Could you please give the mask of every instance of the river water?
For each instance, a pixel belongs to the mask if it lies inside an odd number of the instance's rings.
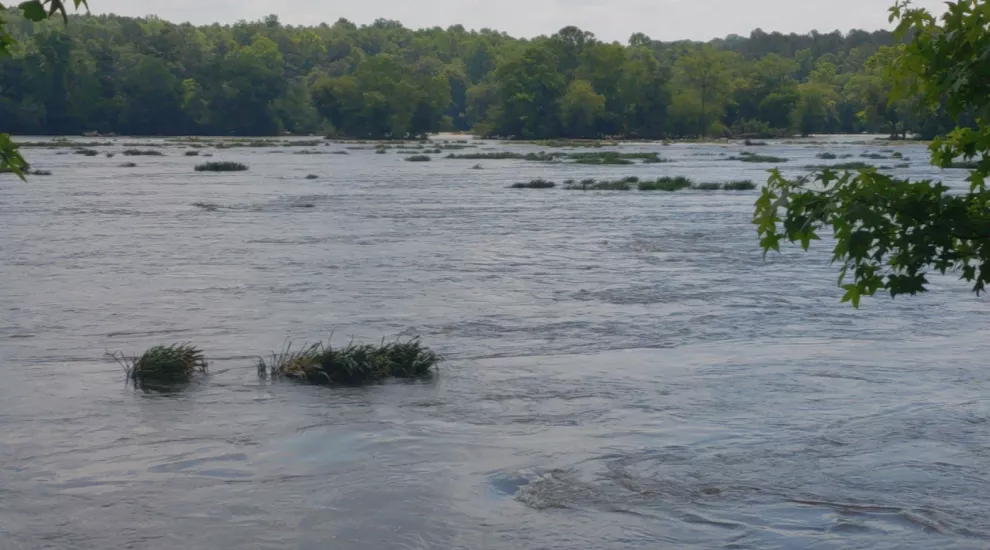
[[[160,147],[165,156],[108,158],[102,154],[165,141],[117,139],[90,158],[59,148],[26,148],[33,166],[55,173],[23,184],[7,175],[0,184],[0,549],[289,549],[990,548],[990,383],[987,302],[952,277],[935,278],[932,293],[914,298],[865,300],[859,312],[841,304],[827,245],[762,258],[750,220],[757,191],[652,193],[506,189],[517,180],[686,174],[698,181],[765,180],[768,165],[724,161],[741,145],[629,145],[628,150],[657,150],[676,163],[603,167],[516,161],[435,160],[418,164],[341,144],[201,150],[250,165],[246,173],[196,173],[183,145]],[[434,381],[340,390],[260,381],[252,367],[255,356],[332,334],[335,342],[417,336],[448,358]],[[187,341],[204,348],[212,361],[211,376],[177,393],[142,392],[126,385],[121,368],[103,357],[105,350],[135,353],[155,344]],[[823,150],[855,155],[888,147],[829,137],[830,143],[775,143],[757,152],[790,158],[785,171],[796,175]],[[895,173],[961,183],[965,173],[930,169],[923,145],[897,146],[912,161]],[[537,146],[483,144],[477,150],[537,151]]]

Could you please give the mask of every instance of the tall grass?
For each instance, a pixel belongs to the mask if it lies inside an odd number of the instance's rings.
[[[195,166],[195,171],[200,172],[205,171],[220,172],[243,171],[248,170],[248,166],[241,163],[230,161],[215,161],[201,164]]]
[[[528,182],[524,182],[512,184],[510,187],[516,189],[541,189],[554,188],[557,183],[550,181],[541,178],[539,179],[535,179]]]
[[[424,345],[417,338],[408,341],[384,342],[378,345],[354,344],[336,348],[329,343],[320,342],[294,351],[289,344],[280,352],[274,353],[267,359],[259,358],[257,369],[260,376],[276,379],[286,378],[312,384],[329,385],[357,385],[380,382],[389,378],[419,378],[433,375],[442,358]]]
[[[181,382],[188,381],[195,374],[208,372],[208,363],[202,351],[193,345],[187,343],[183,344],[161,345],[152,347],[138,357],[126,357],[121,351],[107,354],[124,367],[128,379],[143,382]]]
[[[676,191],[692,187],[692,181],[688,178],[681,176],[675,177],[663,177],[650,181],[640,181],[636,187],[641,191]]]

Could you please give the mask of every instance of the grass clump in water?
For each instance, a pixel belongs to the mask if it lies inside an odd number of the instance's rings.
[[[132,168],[137,167],[137,164],[133,162],[127,162],[120,164],[119,167],[126,168]]]
[[[208,363],[203,353],[199,348],[187,343],[183,344],[161,345],[153,347],[144,352],[141,356],[128,358],[119,352],[107,353],[125,368],[128,379],[138,382],[185,382],[190,380],[195,374],[208,372]]]
[[[75,155],[76,154],[92,157],[100,154],[97,150],[82,148],[74,151]]]
[[[183,154],[188,157],[196,156],[200,156],[200,151],[196,150],[188,150]]]
[[[779,163],[788,162],[789,159],[781,157],[766,155],[760,155],[752,153],[744,152],[737,156],[728,157],[728,160],[733,160],[752,163]]]
[[[147,150],[129,149],[125,150],[121,153],[125,156],[162,156],[165,154],[163,152],[156,150]]]
[[[869,163],[858,161],[839,163],[831,165],[816,165],[808,166],[809,169],[818,170],[830,169],[835,170],[859,170],[863,169],[874,168],[874,166]]]
[[[748,139],[747,138],[744,142],[745,147],[746,146],[766,146],[769,145],[765,142],[759,141],[755,141]]]
[[[516,189],[541,189],[554,188],[557,183],[550,181],[541,178],[539,179],[535,179],[528,182],[515,183],[510,187]]]
[[[208,162],[201,164],[195,166],[195,171],[200,172],[204,171],[221,172],[244,171],[248,170],[248,166],[241,163],[230,161],[220,161],[218,162]]]
[[[823,152],[825,153],[820,153],[816,155],[816,159],[817,158],[825,160],[833,160],[838,158],[838,155],[828,152]]]
[[[967,161],[955,161],[949,164],[948,168],[953,169],[965,169],[974,170],[979,167],[979,162],[974,160]]]
[[[866,158],[876,160],[888,159],[889,157],[885,155],[877,153],[864,153],[859,156],[862,158]]]
[[[707,182],[698,184],[692,187],[693,189],[705,191],[733,191],[752,190],[757,188],[756,184],[750,180],[737,180],[723,183],[715,182]]]
[[[651,181],[639,181],[637,188],[641,191],[676,191],[692,187],[692,181],[688,178],[682,176],[670,177],[665,176]]]
[[[639,183],[639,178],[635,176],[631,176],[620,180],[608,181],[597,181],[593,179],[582,180],[580,183],[571,183],[565,189],[572,190],[581,190],[586,191],[590,190],[627,191],[631,189],[633,185]]]
[[[415,155],[405,158],[405,161],[410,162],[428,162],[432,160],[430,156],[426,155]]]
[[[357,345],[352,343],[345,347],[335,348],[329,343],[320,342],[293,352],[288,345],[281,353],[273,353],[269,360],[259,359],[257,366],[259,375],[273,379],[286,378],[319,385],[358,385],[381,382],[389,378],[401,378],[406,379],[427,377],[434,374],[442,358],[430,349],[422,345],[418,338],[403,342],[399,341],[377,345]]]

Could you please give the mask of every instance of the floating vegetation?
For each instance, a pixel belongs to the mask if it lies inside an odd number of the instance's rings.
[[[736,181],[724,182],[725,183],[710,182],[702,183],[692,186],[693,189],[705,191],[735,191],[752,190],[757,188],[756,184],[750,180],[734,180]]]
[[[681,176],[675,177],[663,177],[650,181],[639,181],[637,187],[640,191],[676,191],[692,187],[693,182],[688,178]]]
[[[542,189],[553,188],[556,186],[555,182],[549,181],[541,178],[532,180],[530,182],[516,183],[511,185],[510,187],[516,189]]]
[[[274,379],[286,378],[311,384],[326,385],[359,385],[380,382],[390,378],[410,379],[427,377],[435,373],[442,358],[430,349],[423,346],[418,338],[403,342],[399,341],[377,345],[364,345],[350,344],[345,347],[335,348],[329,343],[320,342],[293,352],[290,345],[278,353],[273,353],[269,360],[259,359],[257,366],[259,376]]]
[[[200,156],[200,151],[196,150],[193,150],[189,151],[185,151],[184,155],[188,157],[196,156]]]
[[[77,154],[91,157],[96,156],[100,154],[97,150],[82,148],[74,151],[74,154]]]
[[[310,180],[320,179],[319,178],[319,176],[315,174],[307,174],[305,178],[305,179]]]
[[[165,154],[163,152],[156,150],[148,150],[128,149],[120,153],[126,156],[162,156]]]
[[[140,382],[187,382],[196,374],[201,373],[205,374],[208,370],[208,363],[201,350],[191,344],[173,344],[166,346],[162,345],[153,347],[144,352],[140,357],[126,357],[121,352],[107,353],[125,368],[128,379]]]
[[[406,158],[405,157],[405,161],[412,162],[428,162],[432,160],[430,156],[426,155],[414,155]]]
[[[726,160],[732,160],[753,163],[779,163],[788,162],[789,159],[781,157],[765,155],[760,155],[743,151],[739,156],[732,156],[727,158]]]
[[[127,162],[120,164],[119,167],[124,168],[132,168],[137,167],[137,164],[133,162]]]
[[[199,172],[203,171],[222,172],[243,171],[248,170],[248,166],[241,163],[230,161],[223,161],[221,162],[208,162],[201,164],[195,166],[195,171]]]

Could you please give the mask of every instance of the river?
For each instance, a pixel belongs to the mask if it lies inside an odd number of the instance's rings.
[[[119,138],[87,158],[66,147],[24,149],[33,166],[54,172],[26,182],[0,177],[0,549],[47,549],[711,549],[990,548],[990,383],[987,302],[953,277],[936,277],[927,296],[865,299],[859,311],[841,303],[828,243],[763,258],[750,220],[757,191],[599,192],[506,188],[516,181],[686,174],[698,181],[765,180],[768,165],[723,160],[746,149],[739,144],[626,145],[623,151],[658,151],[675,163],[601,167],[508,160],[404,162],[405,153],[337,143],[304,147],[205,147],[197,151],[251,166],[245,173],[197,173],[181,142]],[[339,389],[258,380],[255,356],[332,335],[337,343],[417,336],[447,358],[432,381]],[[203,348],[212,361],[210,376],[172,393],[136,391],[104,351],[138,352],[152,345],[190,341]],[[827,137],[747,149],[791,159],[780,167],[795,176],[823,150],[853,155],[886,149],[857,137]],[[894,173],[961,183],[966,172],[933,170],[923,145],[899,145],[909,164]],[[546,147],[479,142],[471,151],[537,151]],[[122,150],[154,146],[163,156],[123,157]]]

